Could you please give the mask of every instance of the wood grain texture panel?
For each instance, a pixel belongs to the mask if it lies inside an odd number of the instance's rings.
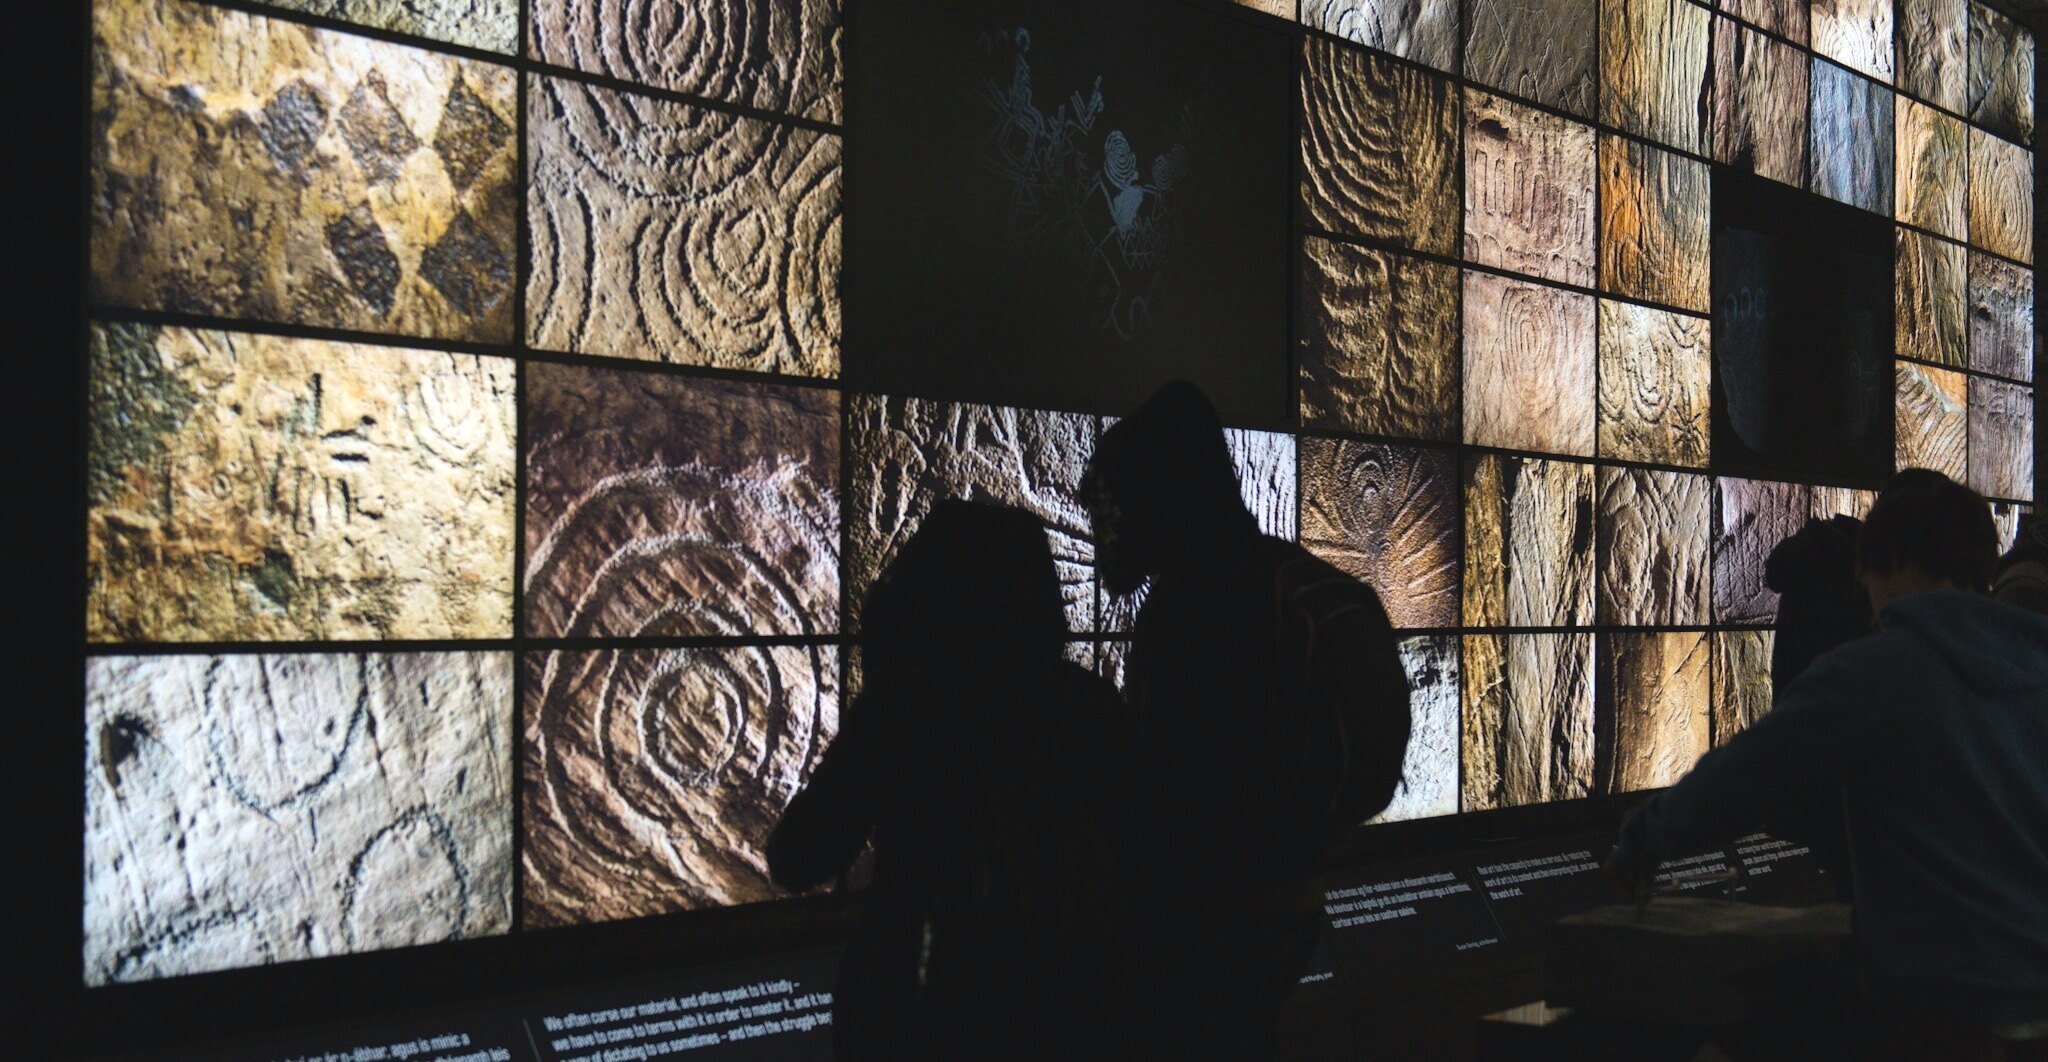
[[[1460,222],[1456,170],[1458,163],[1459,96],[1448,82],[1352,47],[1314,37],[1305,41],[1302,72],[1301,199],[1308,222],[1332,233],[1389,240],[1429,253],[1455,255]]]
[[[1987,497],[2025,502],[2034,500],[2034,395],[2031,388],[1981,377],[1969,377],[1969,485]]]
[[[1301,0],[1300,20],[1306,26],[1452,74],[1458,73],[1459,0]]]
[[[1463,423],[1464,441],[1470,444],[1592,457],[1596,434],[1596,299],[1530,282],[1468,271],[1464,278]]]
[[[85,664],[83,977],[95,986],[506,933],[512,924],[512,661],[509,653],[366,654],[97,657]]]
[[[1719,0],[1718,9],[1727,15],[1801,45],[1806,45],[1809,40],[1809,17],[1808,0]]]
[[[1968,12],[1973,0],[1898,0],[1896,15],[1896,84],[1900,90],[1953,112],[1963,112],[1967,105]]]
[[[528,929],[590,923],[766,900],[788,895],[769,881],[764,850],[769,832],[839,729],[838,650],[835,646],[532,652],[522,667],[527,713],[522,742],[521,928]]]
[[[1459,337],[1460,272],[1456,267],[1304,236],[1296,292],[1300,416],[1305,426],[1428,440],[1455,441],[1459,434]]]
[[[1717,161],[1796,187],[1805,187],[1810,64],[1806,54],[1723,17],[1715,19],[1711,70],[1711,154]]]
[[[1968,4],[1968,65],[1965,116],[2001,134],[2020,141],[2031,141],[2034,125],[2035,42],[2029,30],[1979,1]]]
[[[1970,252],[1968,285],[1970,368],[2028,382],[2034,379],[2035,351],[2035,289],[2032,270],[1976,252]]]
[[[1459,621],[1460,523],[1458,461],[1451,450],[1402,447],[1355,441],[1307,437],[1300,440],[1302,545],[1333,565],[1375,587],[1395,627],[1456,627]]]
[[[1685,0],[1602,0],[1600,49],[1602,118],[1606,124],[1675,148],[1698,152],[1706,146],[1700,105],[1708,68],[1711,13]]]
[[[518,46],[518,0],[263,0],[271,5],[361,25],[510,55]]]
[[[1598,455],[1605,458],[1704,468],[1710,458],[1711,320],[1607,299],[1599,302]]]
[[[1711,180],[1709,166],[1650,146],[1609,135],[1600,139],[1601,286],[1604,291],[1700,312],[1708,311],[1710,298]]]
[[[1598,622],[1604,625],[1688,626],[1711,623],[1711,538],[1713,489],[1707,476],[1603,466],[1599,471],[1599,565]]]
[[[1464,253],[1466,260],[1583,287],[1591,287],[1595,279],[1595,137],[1593,128],[1478,91],[1465,90],[1465,182]]]
[[[536,364],[526,368],[525,630],[536,637],[654,637],[828,634],[839,629],[839,403],[837,394],[819,389],[568,365]]]
[[[1817,60],[1811,64],[1810,81],[1812,102],[1809,125],[1809,191],[1879,214],[1887,214],[1893,206],[1894,95],[1878,85],[1829,62]]]
[[[1599,29],[1598,0],[1472,0],[1468,7],[1464,60],[1467,76],[1474,81],[1526,99],[1589,118],[1595,117],[1596,55]]]
[[[1402,777],[1387,808],[1369,821],[1373,823],[1407,821],[1457,813],[1459,804],[1461,711],[1460,640],[1455,634],[1405,638],[1400,643],[1400,653],[1410,687],[1410,738],[1403,757]]]
[[[1462,812],[1579,798],[1591,794],[1595,761],[1593,638],[1586,634],[1537,634],[1529,635],[1467,635],[1463,640]]]
[[[1764,585],[1764,565],[1771,550],[1803,526],[1811,510],[1811,487],[1798,484],[1719,477],[1716,481],[1716,505],[1713,556],[1714,611],[1716,623],[1774,623],[1778,597]]]
[[[1774,644],[1774,631],[1718,631],[1711,635],[1712,695],[1712,736],[1717,748],[1770,711],[1773,696],[1770,665]]]
[[[1616,793],[1637,792],[1674,785],[1711,746],[1711,707],[1710,636],[1703,632],[1646,632],[1603,635],[1600,640],[1600,697],[1607,725],[1599,728],[1611,736],[1601,762],[1599,788]]]
[[[551,78],[535,80],[529,93],[531,268],[527,326],[531,344],[545,349],[806,376],[837,376],[840,363],[840,141],[834,136]]]
[[[639,3],[634,0],[532,0],[530,53],[542,61],[632,82],[827,122],[841,121],[843,31],[840,0],[694,0],[690,3]]]
[[[1897,366],[1896,403],[1896,464],[1899,469],[1928,467],[1962,483],[1968,475],[1968,379],[1964,374],[1900,361]]]
[[[1894,66],[1893,0],[1810,0],[1811,43],[1814,51],[1847,67],[1886,83],[1892,82]]]
[[[1837,515],[1853,517],[1859,520],[1866,516],[1877,497],[1876,491],[1816,486],[1811,489],[1810,515],[1814,519],[1826,520]]]
[[[131,307],[468,341],[509,342],[513,337],[514,246],[519,204],[515,165],[516,76],[505,68],[289,22],[169,0],[111,0],[95,8],[89,257],[93,298]]]
[[[1961,368],[1968,364],[1965,303],[1966,289],[1965,250],[1962,246],[1903,228],[1897,232],[1895,295],[1895,348],[1898,355]]]
[[[1969,131],[1967,219],[1970,245],[2022,262],[2032,263],[2034,172],[2033,152],[1973,127]]]
[[[1593,465],[1474,453],[1465,457],[1463,624],[1469,627],[1568,627],[1590,625],[1594,612],[1595,479]]]
[[[1899,98],[1896,119],[1896,219],[1961,241],[1967,237],[1965,211],[1966,126],[1956,119],[1911,100]]]

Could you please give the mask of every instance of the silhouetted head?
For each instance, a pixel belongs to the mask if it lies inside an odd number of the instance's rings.
[[[1059,659],[1067,633],[1061,588],[1043,525],[1029,513],[994,505],[946,499],[936,504],[918,529],[890,561],[867,598],[862,615],[863,665],[871,674],[911,668],[940,673],[1005,665],[1027,659]]]
[[[1177,381],[1164,386],[1134,413],[1103,432],[1081,485],[1093,524],[1098,572],[1108,590],[1119,595],[1134,592],[1147,578],[1168,568],[1200,544],[1258,532],[1256,522],[1242,502],[1236,474],[1216,409],[1192,383]]]
[[[1876,501],[1866,519],[1858,542],[1858,569],[1871,598],[1873,610],[1881,610],[1890,600],[1924,590],[1954,587],[1983,593],[1989,586],[1998,562],[1998,537],[1988,504],[1981,495],[1937,472],[1914,468],[1901,473]]]

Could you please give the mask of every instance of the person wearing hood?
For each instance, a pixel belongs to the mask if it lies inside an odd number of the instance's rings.
[[[1642,896],[1661,859],[1710,848],[1759,827],[1781,808],[1839,795],[1849,839],[1857,939],[1876,1013],[1883,1016],[1889,1050],[1986,1052],[2048,1036],[2048,619],[1994,601],[1986,593],[1996,562],[1996,532],[1985,500],[1944,477],[1894,486],[1875,503],[1859,536],[1857,565],[1877,616],[1878,631],[1825,654],[1778,696],[1772,712],[1698,763],[1677,785],[1649,799],[1626,816],[1608,869],[1628,892]]]

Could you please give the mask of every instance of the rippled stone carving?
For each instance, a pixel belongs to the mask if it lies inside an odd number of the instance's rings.
[[[1457,0],[1301,0],[1301,22],[1305,25],[1431,67],[1453,73],[1457,72],[1459,25],[1459,5]]]
[[[1711,637],[1712,693],[1712,739],[1716,746],[1724,744],[1737,733],[1751,725],[1770,710],[1773,696],[1770,664],[1774,643],[1774,632],[1767,630],[1713,632]]]
[[[1455,255],[1459,223],[1459,192],[1456,181],[1459,97],[1447,82],[1370,53],[1318,38],[1305,40],[1302,72],[1301,191],[1304,219],[1329,233],[1389,240],[1430,254]]]
[[[1810,0],[1811,43],[1815,52],[1881,82],[1891,83],[1894,65],[1893,0]]]
[[[2032,139],[2034,118],[2035,42],[2028,29],[1981,2],[1968,3],[1968,77],[1965,116],[2005,136],[2026,142]]]
[[[1718,9],[1735,18],[1801,45],[1807,44],[1809,37],[1809,0],[1719,0]]]
[[[1713,592],[1715,621],[1723,623],[1773,623],[1776,616],[1778,596],[1764,585],[1764,566],[1770,551],[1801,528],[1809,517],[1812,503],[1811,488],[1804,485],[1722,477],[1716,479],[1716,507],[1713,552]]]
[[[1325,560],[1374,587],[1396,628],[1445,628],[1459,625],[1460,528],[1456,455],[1451,451],[1309,437],[1301,440],[1302,544]]]
[[[2034,378],[2035,311],[2033,274],[2027,268],[1973,251],[1968,255],[1969,271],[1968,289],[1970,368],[2026,382]]]
[[[1879,214],[1889,214],[1893,207],[1894,95],[1876,84],[1824,60],[1814,60],[1810,72],[1811,97],[1809,167],[1809,191]],[[1909,176],[1902,165],[1897,174],[1901,187]]]
[[[1387,808],[1369,822],[1373,823],[1399,822],[1457,813],[1459,800],[1461,684],[1459,670],[1459,637],[1448,635],[1403,638],[1399,648],[1410,687],[1411,735],[1403,758],[1402,777]]]
[[[1805,187],[1810,62],[1804,53],[1726,18],[1717,18],[1712,31],[1710,154],[1718,161],[1796,187]]]
[[[1602,116],[1606,124],[1681,150],[1696,151],[1704,147],[1701,100],[1708,62],[1711,13],[1685,0],[1608,0],[1601,5],[1600,51]]]
[[[1604,790],[1623,794],[1675,784],[1711,746],[1709,635],[1702,632],[1613,633],[1602,637],[1601,676],[1603,695],[1611,713],[1611,745],[1605,753]]]
[[[1710,292],[1711,181],[1709,168],[1702,163],[1615,136],[1604,136],[1600,144],[1600,278],[1603,291],[1704,313],[1709,310]]]
[[[500,53],[512,53],[518,46],[518,0],[266,0],[274,5],[348,22]]]
[[[1464,60],[1467,75],[1473,80],[1511,94],[1589,118],[1594,117],[1595,62],[1598,43],[1598,3],[1593,0],[1475,0],[1468,7],[1468,24]]]
[[[1961,368],[1968,364],[1965,325],[1965,252],[1962,246],[1902,228],[1897,233],[1895,300],[1895,348],[1898,355]]]
[[[1606,625],[1702,625],[1711,622],[1710,538],[1712,499],[1711,481],[1707,476],[1603,466],[1599,471],[1600,552],[1599,623]]]
[[[1710,454],[1711,323],[1708,319],[1603,299],[1599,304],[1599,366],[1598,451],[1603,458],[1704,467]]]
[[[1463,440],[1475,445],[1592,456],[1596,439],[1596,300],[1591,296],[1490,274],[1467,271],[1464,279]]]
[[[1594,612],[1594,547],[1595,525],[1593,465],[1475,453],[1465,458],[1463,621],[1469,627],[1583,626],[1591,623]]]
[[[2034,188],[2033,155],[2028,149],[1972,127],[1968,133],[1968,162],[1967,223],[1971,245],[2020,262],[2031,262],[2034,220],[2032,202]]]
[[[1952,112],[1962,112],[1966,106],[1968,19],[1967,9],[1973,6],[1972,0],[1899,0],[1897,8],[1897,30],[1898,62],[1896,83],[1901,90]]]
[[[1466,89],[1464,254],[1469,261],[1583,287],[1594,285],[1594,217],[1595,140],[1593,128],[1481,92]]]
[[[84,972],[90,986],[504,933],[511,924],[512,818],[509,761],[513,704],[509,653],[396,654],[97,657],[86,664]]]
[[[1877,491],[1816,486],[1811,488],[1811,500],[1810,513],[1812,518],[1825,520],[1838,515],[1853,517],[1860,520],[1866,516],[1877,495]]]
[[[1896,125],[1896,219],[1959,240],[1966,238],[1966,128],[1960,121],[1917,102],[1904,98],[1897,100]]]
[[[696,0],[690,3],[641,4],[630,0],[532,0],[532,51],[541,61],[632,82],[821,121],[838,122],[841,118],[843,28],[839,0]]]
[[[1896,465],[1899,469],[1928,467],[1960,482],[1968,476],[1968,379],[1964,374],[1900,361],[1896,371]]]
[[[1304,236],[1297,292],[1297,336],[1301,417],[1305,425],[1371,434],[1454,442],[1458,433],[1459,372],[1458,351],[1459,272],[1456,267]]]
[[[1987,497],[2018,501],[2031,501],[2034,497],[2034,395],[2031,388],[1981,377],[1968,378],[1969,421],[1969,484]]]
[[[1465,635],[1461,668],[1464,691],[1462,750],[1463,765],[1461,810],[1470,811],[1580,798],[1592,793],[1595,760],[1593,639],[1590,634]]]

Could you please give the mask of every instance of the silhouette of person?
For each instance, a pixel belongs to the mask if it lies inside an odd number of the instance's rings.
[[[1148,592],[1133,629],[1125,691],[1137,719],[1142,784],[1139,854],[1139,1020],[1149,1051],[1159,1057],[1259,1057],[1272,1052],[1283,999],[1303,973],[1321,926],[1320,900],[1311,878],[1334,831],[1358,825],[1386,806],[1398,782],[1409,731],[1408,687],[1386,613],[1374,591],[1289,542],[1261,534],[1245,505],[1215,408],[1193,385],[1177,381],[1103,434],[1082,484],[1094,525],[1099,577],[1114,595]]]
[[[791,802],[766,846],[771,877],[786,888],[813,889],[849,869],[872,839],[874,874],[835,989],[836,1051],[844,1059],[1122,1057],[1129,951],[1122,851],[1131,732],[1127,711],[1110,683],[1063,659],[1066,630],[1060,587],[1042,524],[1025,512],[950,500],[937,504],[888,566],[865,602],[860,639],[863,685],[809,783]]]

